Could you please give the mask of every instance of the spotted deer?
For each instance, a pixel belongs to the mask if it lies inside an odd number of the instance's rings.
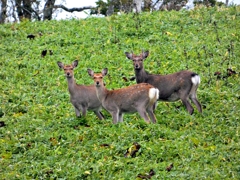
[[[115,124],[123,121],[123,113],[131,113],[138,112],[141,117],[149,124],[151,118],[152,123],[156,123],[156,118],[153,112],[153,108],[158,98],[159,91],[150,84],[144,83],[137,84],[119,89],[113,90],[109,90],[104,86],[103,77],[107,75],[108,69],[104,68],[101,73],[94,73],[94,71],[88,68],[88,74],[93,78],[96,89],[97,95],[102,105],[112,116],[114,125]]]
[[[149,53],[149,51],[143,51],[140,55],[136,55],[132,53],[126,52],[125,53],[126,57],[131,60],[132,60],[135,72],[135,76],[137,84],[138,83],[148,83],[159,89],[159,99],[157,100],[173,102],[178,100],[180,99],[190,114],[192,115],[194,110],[188,99],[192,99],[190,100],[196,105],[197,109],[201,114],[202,112],[202,108],[197,98],[197,89],[200,83],[200,76],[197,74],[193,72],[186,70],[180,71],[172,74],[164,75],[155,74],[151,74],[144,70],[144,68],[143,61],[148,57]]]
[[[70,100],[75,109],[75,112],[77,117],[81,117],[81,112],[83,117],[87,116],[86,115],[88,109],[92,111],[96,114],[99,119],[104,119],[104,117],[100,110],[101,110],[101,103],[98,98],[96,94],[96,90],[95,85],[82,85],[76,84],[74,77],[74,68],[76,68],[78,64],[78,60],[76,60],[70,65],[65,65],[61,62],[57,62],[58,66],[62,69],[63,69],[68,83],[68,88],[70,95]]]

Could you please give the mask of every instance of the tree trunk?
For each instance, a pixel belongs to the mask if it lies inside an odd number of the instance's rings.
[[[0,24],[3,24],[4,23],[7,16],[7,12],[6,14],[7,10],[7,0],[2,0],[1,6],[0,19]]]
[[[111,16],[114,12],[114,2],[113,1],[115,0],[111,0],[109,4],[109,6],[106,13],[107,16]]]
[[[32,9],[31,6],[31,0],[23,0],[23,14],[24,18],[31,20]]]
[[[142,2],[142,0],[133,0],[133,11],[137,13],[139,13],[143,10],[141,8]]]
[[[17,12],[18,17],[20,21],[22,20],[24,16],[23,17],[23,12],[21,7],[22,1],[23,0],[15,0]]]
[[[55,0],[47,0],[45,6],[44,5],[43,16],[43,20],[51,20],[52,18],[53,9],[55,2]]]
[[[229,0],[226,0],[226,6],[228,6]]]
[[[152,10],[151,9],[152,0],[144,0],[144,10],[148,11]]]

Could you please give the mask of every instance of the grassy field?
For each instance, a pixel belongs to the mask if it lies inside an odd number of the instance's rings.
[[[139,15],[132,14],[102,18],[92,18],[80,20],[33,22],[25,22],[13,24],[5,24],[0,26],[0,134],[0,179],[114,179],[119,180],[140,179],[142,175],[148,175],[151,170],[155,172],[151,179],[240,179],[240,145],[239,134],[240,100],[240,7],[228,8],[197,8],[192,11],[143,13]],[[151,73],[166,74],[188,69],[198,73],[201,77],[201,83],[198,92],[198,98],[203,107],[203,113],[199,114],[196,109],[193,115],[189,115],[180,101],[172,103],[159,102],[156,112],[157,124],[147,124],[136,114],[125,114],[123,123],[113,125],[111,116],[103,110],[106,120],[99,121],[93,112],[88,112],[87,118],[76,118],[74,110],[70,102],[66,79],[63,72],[57,67],[57,60],[69,64],[77,58],[80,64],[75,70],[75,77],[78,84],[90,84],[94,82],[87,73],[87,67],[99,72],[106,66],[109,70],[109,74],[105,79],[106,84],[109,89],[115,89],[127,86],[136,82],[128,80],[134,75],[132,62],[126,58],[124,52],[129,51],[139,54],[143,50],[150,50],[150,55],[145,61],[145,69]],[[133,149],[136,141],[141,147],[134,156],[129,155],[129,149]],[[31,33],[36,38],[27,38]],[[172,168],[165,170],[172,164]],[[47,54],[42,53],[47,49]]]

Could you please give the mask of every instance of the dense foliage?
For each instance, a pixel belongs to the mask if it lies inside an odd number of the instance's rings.
[[[5,24],[0,26],[0,93],[0,179],[131,179],[142,178],[139,174],[146,175],[152,170],[153,174],[152,179],[240,179],[240,147],[239,134],[240,98],[240,80],[239,76],[240,64],[240,7],[229,8],[197,8],[192,11],[143,13],[139,15],[132,14],[102,18],[92,18],[80,20],[33,22],[24,22],[17,24]],[[132,62],[125,57],[124,51],[133,51],[137,54],[141,53],[142,49],[150,51],[150,55],[145,61],[145,69],[152,73],[168,74],[185,69],[189,69],[201,75],[201,84],[198,90],[198,98],[203,106],[203,115],[195,111],[191,117],[180,101],[172,103],[159,102],[156,112],[157,124],[147,124],[136,114],[125,114],[123,123],[113,125],[111,117],[105,110],[106,120],[101,121],[91,112],[84,118],[77,119],[73,108],[69,100],[66,80],[63,73],[58,67],[56,62],[61,61],[68,64],[78,58],[79,64],[75,71],[76,81],[80,84],[91,84],[92,80],[87,73],[87,68],[99,71],[106,67],[109,69],[109,75],[105,80],[108,89],[116,89],[136,83],[129,80],[134,74]],[[140,146],[134,156],[129,152],[136,141]],[[47,50],[46,56],[43,50]]]

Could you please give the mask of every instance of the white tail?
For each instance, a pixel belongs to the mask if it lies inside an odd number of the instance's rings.
[[[151,101],[153,101],[154,104],[158,99],[159,97],[159,90],[155,88],[151,88],[149,91],[149,97]]]
[[[202,108],[197,98],[196,92],[199,84],[200,84],[200,76],[193,72],[189,71],[186,70],[171,74],[166,75],[162,75],[150,74],[144,70],[143,64],[143,60],[147,58],[149,54],[149,51],[145,51],[138,55],[132,54],[134,53],[125,52],[126,57],[131,60],[133,61],[133,66],[134,64],[136,82],[139,83],[148,83],[159,89],[159,100],[166,101],[176,101],[180,99],[187,109],[190,114],[194,113],[193,112],[193,108],[190,103],[188,99],[190,98],[197,108],[200,113],[202,112]]]
[[[86,85],[80,85],[76,84],[74,77],[74,71],[73,73],[74,68],[78,66],[78,61],[76,60],[71,64],[73,65],[65,65],[61,62],[57,62],[58,66],[62,69],[63,69],[68,82],[68,87],[70,95],[70,100],[75,109],[76,116],[79,117],[81,116],[80,112],[84,116],[86,116],[87,110],[91,110],[96,114],[99,119],[104,119],[104,117],[100,110],[101,108],[101,104],[99,100],[96,95],[96,89],[94,85],[84,86]]]
[[[123,122],[123,113],[131,113],[138,112],[141,117],[148,123],[150,123],[150,118],[153,123],[156,123],[156,118],[153,112],[153,108],[158,98],[159,90],[155,88],[151,85],[147,83],[142,83],[115,90],[109,90],[105,88],[103,81],[103,77],[107,74],[108,68],[104,68],[101,73],[95,73],[90,69],[88,69],[88,74],[93,78],[96,87],[97,95],[103,106],[112,116],[114,124],[118,122]]]

